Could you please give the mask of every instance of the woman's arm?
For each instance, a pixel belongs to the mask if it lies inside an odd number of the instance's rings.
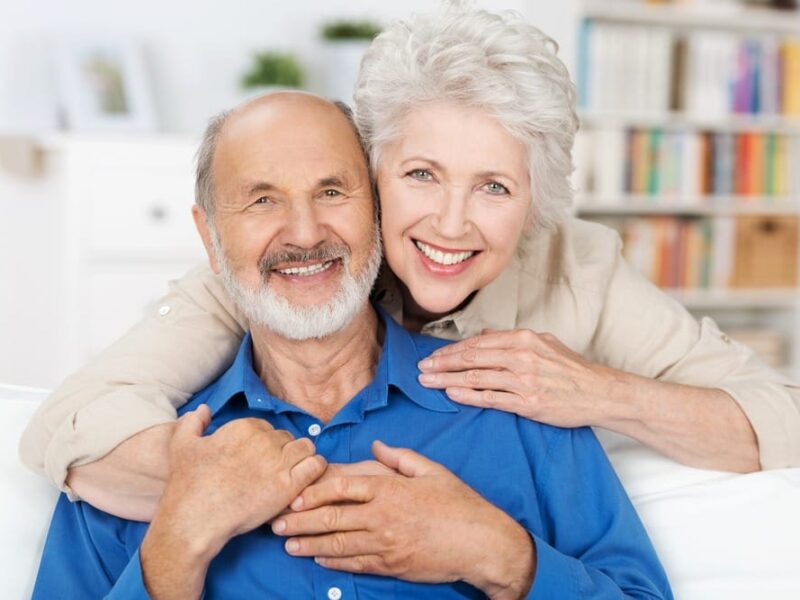
[[[124,503],[152,495],[165,473],[166,458],[164,438],[170,427],[154,427],[171,423],[176,419],[176,409],[221,373],[230,363],[243,334],[245,322],[228,298],[221,283],[208,268],[200,268],[171,284],[169,293],[150,310],[145,318],[111,346],[64,382],[35,413],[20,442],[20,457],[26,465],[45,476],[58,487],[69,491],[67,483],[88,502],[97,504],[107,511],[124,517],[137,513]],[[121,442],[143,431],[143,435],[126,444]]]
[[[620,255],[609,275],[609,283],[587,358],[575,353],[550,334],[538,334],[528,330],[490,333],[440,349],[431,365],[421,364],[420,368],[434,378],[425,385],[447,389],[452,399],[467,404],[495,407],[553,425],[571,427],[584,425],[599,426],[628,435],[680,462],[697,467],[741,472],[800,465],[800,388],[790,380],[764,365],[751,350],[727,338],[708,317],[698,323],[684,308],[631,269]]]

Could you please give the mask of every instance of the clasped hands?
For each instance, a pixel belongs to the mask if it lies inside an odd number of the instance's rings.
[[[169,577],[160,566],[159,556],[170,556],[169,546],[179,544],[200,564],[203,578],[208,565],[230,539],[267,523],[275,534],[286,537],[285,550],[293,556],[312,557],[325,568],[397,577],[408,581],[440,583],[464,580],[494,598],[518,598],[530,588],[535,566],[535,550],[529,534],[513,519],[480,496],[445,467],[413,451],[375,442],[372,447],[376,460],[352,464],[327,464],[307,438],[297,439],[259,419],[242,419],[226,424],[209,436],[201,436],[211,419],[207,406],[202,406],[179,420],[170,450],[171,474],[160,506],[142,545],[142,568],[150,595],[168,597]],[[187,589],[186,582],[173,581],[172,585]],[[202,580],[187,588],[202,589]]]

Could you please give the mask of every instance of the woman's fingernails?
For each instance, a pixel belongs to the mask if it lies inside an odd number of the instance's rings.
[[[430,384],[435,383],[436,379],[436,376],[432,374],[423,374],[425,373],[418,375],[418,380],[423,384]]]
[[[302,497],[298,497],[291,503],[290,507],[295,511],[300,510],[303,506],[303,499]]]
[[[461,390],[457,388],[452,388],[454,389],[448,389],[446,390],[446,394],[450,397],[455,399],[459,398],[463,396],[463,394]]]
[[[433,360],[428,358],[423,360],[418,363],[418,368],[423,369],[421,370],[433,368],[434,364]]]
[[[288,540],[285,545],[285,548],[287,552],[292,553],[297,552],[300,548],[300,543],[294,540]]]
[[[281,533],[286,530],[286,523],[284,519],[279,519],[272,522],[272,528],[273,532],[277,533]]]

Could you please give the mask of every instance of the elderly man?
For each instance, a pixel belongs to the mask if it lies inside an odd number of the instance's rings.
[[[198,199],[193,213],[212,265],[252,325],[231,368],[186,405],[170,445],[171,473],[152,525],[123,520],[61,497],[52,523],[34,594],[36,598],[146,597],[163,598],[216,597],[327,598],[453,597],[536,598],[670,597],[669,585],[638,518],[590,430],[563,430],[520,419],[514,415],[452,404],[440,391],[423,388],[417,381],[416,362],[444,342],[407,332],[369,304],[369,293],[380,264],[380,245],[367,166],[351,121],[342,109],[309,94],[285,93],[259,98],[211,122],[198,161]],[[381,464],[366,462],[373,454]]]

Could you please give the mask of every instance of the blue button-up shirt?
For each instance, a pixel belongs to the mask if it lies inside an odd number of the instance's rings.
[[[209,404],[213,417],[207,435],[231,420],[248,417],[264,418],[275,428],[314,439],[318,452],[332,463],[348,463],[371,459],[370,444],[377,438],[391,445],[411,448],[446,467],[528,530],[536,546],[537,567],[529,597],[542,599],[597,598],[672,598],[668,582],[640,520],[590,428],[558,429],[507,413],[454,404],[441,391],[428,389],[418,384],[416,362],[446,342],[437,339],[409,333],[381,312],[387,331],[373,381],[326,423],[268,393],[252,366],[252,345],[249,335],[244,338],[234,364],[216,381],[192,398],[179,412],[190,411],[202,403]],[[232,539],[211,563],[206,579],[205,598],[334,598],[366,600],[400,598],[481,598],[484,594],[466,583],[420,584],[380,576],[356,575],[322,568],[310,558],[293,557],[284,552],[284,540],[264,527]],[[62,494],[54,513],[35,588],[33,598],[146,598],[138,552],[148,524],[118,519],[81,502],[71,503]]]

